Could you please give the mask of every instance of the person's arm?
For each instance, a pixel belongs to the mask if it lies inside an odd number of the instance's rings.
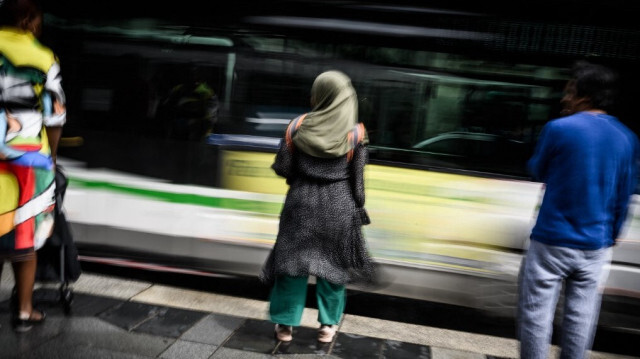
[[[51,152],[51,156],[55,165],[56,162],[58,144],[62,133],[62,129],[61,125],[56,127],[46,127],[46,131],[48,139]]]
[[[9,128],[10,116],[4,109],[0,109],[0,160],[9,160],[17,158],[23,155],[25,151],[18,151],[6,145],[5,138]]]
[[[271,167],[275,172],[278,175],[287,179],[288,185],[293,172],[293,154],[287,145],[284,139],[280,141],[280,147],[274,162]]]
[[[357,207],[364,207],[365,201],[364,176],[364,168],[368,160],[368,149],[363,144],[358,144],[354,150],[353,157],[350,164],[350,173],[351,171],[350,180],[352,189],[352,193]]]
[[[640,144],[635,141],[633,160],[631,167],[627,168],[618,185],[617,200],[614,207],[614,219],[612,236],[615,243],[619,236],[623,225],[627,217],[629,203],[637,184],[639,167],[640,165]]]
[[[357,210],[359,213],[362,224],[370,224],[370,219],[364,207],[365,203],[364,169],[366,164],[368,161],[368,149],[365,145],[359,144],[355,147],[353,157],[350,164],[350,181],[354,200],[356,204]]]
[[[57,156],[57,151],[62,132],[62,127],[66,122],[66,100],[64,92],[62,88],[62,81],[59,64],[56,62],[50,69],[47,74],[47,78],[45,84],[45,94],[43,95],[44,121],[52,158],[55,164]]]
[[[534,181],[546,182],[548,165],[549,160],[553,154],[554,150],[553,130],[549,122],[547,123],[542,130],[538,139],[533,156],[530,159],[527,164],[527,168]]]

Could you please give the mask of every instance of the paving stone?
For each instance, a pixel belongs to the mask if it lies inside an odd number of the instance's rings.
[[[381,358],[388,359],[431,359],[431,350],[429,346],[421,345],[390,340],[385,340],[383,346],[382,354]]]
[[[238,317],[216,314],[210,314],[196,324],[183,334],[180,338],[184,340],[214,345],[220,345],[247,319]]]
[[[353,315],[345,315],[340,330],[342,332],[365,336],[399,341],[440,348],[454,348],[466,352],[478,352],[503,357],[512,357],[517,355],[518,343],[515,339],[457,331],[439,328],[372,318]]]
[[[95,317],[84,317],[68,321],[60,335],[50,342],[59,351],[67,351],[69,347],[79,346],[87,346],[125,353],[144,356],[157,357],[176,341],[171,338],[149,335],[141,333],[129,332],[121,328],[101,320]]]
[[[94,316],[123,303],[123,300],[107,297],[91,295],[73,292],[73,298],[69,315],[78,316]],[[47,315],[67,315],[61,302],[59,301],[60,295],[58,290],[46,289],[48,290],[39,289],[34,292],[34,303],[47,311]]]
[[[277,355],[273,355],[277,358],[284,359],[331,359],[336,358],[334,359],[339,359],[339,357],[331,355],[325,354],[279,354]]]
[[[125,329],[127,330],[131,330],[148,320],[167,311],[170,308],[155,306],[133,302],[124,302],[98,315],[98,317],[110,323]]]
[[[486,359],[486,356],[482,354],[462,351],[454,350],[445,348],[431,347],[431,358],[434,359]]]
[[[214,359],[218,358],[223,359],[271,359],[275,358],[272,355],[263,353],[250,352],[236,349],[221,347],[209,358]]]
[[[40,359],[44,358],[51,359],[84,359],[88,358],[95,359],[149,359],[154,357],[127,353],[119,351],[93,347],[92,345],[77,345],[70,348],[58,349],[53,345],[45,345],[32,352],[25,355],[21,355],[19,359]]]
[[[122,300],[106,297],[78,293],[74,293],[74,298],[71,307],[71,314],[77,316],[94,316],[123,303]]]
[[[181,359],[185,358],[194,359],[207,359],[214,353],[217,348],[217,346],[206,344],[191,342],[182,340],[178,340],[165,351],[161,354],[160,358],[167,359]]]
[[[70,322],[63,318],[47,318],[44,323],[33,327],[28,333],[16,333],[12,328],[10,320],[10,316],[8,313],[0,314],[0,357],[11,357],[19,355],[26,355],[29,351],[33,350],[57,337],[62,333],[64,329]]]
[[[150,288],[131,298],[132,301],[141,302],[162,306],[167,306],[185,308],[235,316],[263,320],[268,319],[268,302],[216,294],[192,290],[186,290],[178,288],[158,285],[155,285]]]
[[[15,333],[8,324],[0,326],[0,347],[2,351],[1,357],[16,357],[51,358],[60,355],[61,359],[76,355],[75,348],[84,353],[98,351],[106,358],[130,357],[156,357],[175,341],[169,338],[132,333],[94,317],[53,317],[47,318],[44,323],[25,333]],[[92,355],[78,356],[78,358],[97,358]],[[7,317],[2,317],[3,323],[5,318],[9,322]]]
[[[152,283],[140,281],[128,280],[120,278],[101,275],[96,275],[88,273],[83,273],[76,282],[72,286],[75,291],[87,294],[91,294],[127,300],[151,287]]]
[[[267,354],[272,354],[278,343],[274,336],[274,324],[268,321],[249,319],[242,324],[223,346],[227,348],[236,349],[252,352]]]
[[[363,359],[378,358],[381,356],[383,344],[383,340],[374,338],[339,332],[335,341],[334,347],[330,353],[335,356],[342,358],[357,359],[361,358]]]
[[[208,314],[202,312],[171,308],[166,308],[155,313],[158,314],[145,321],[135,328],[134,331],[138,332],[142,332],[154,335],[177,338],[179,337]]]

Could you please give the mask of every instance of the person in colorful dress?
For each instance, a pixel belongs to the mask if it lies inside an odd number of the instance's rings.
[[[15,280],[15,287],[12,296],[12,323],[16,332],[28,331],[33,325],[44,321],[46,313],[33,309],[32,298],[37,264],[36,251],[50,235],[53,227],[55,155],[62,127],[66,121],[65,98],[61,84],[60,67],[57,58],[52,51],[37,40],[42,28],[43,12],[36,0],[5,0],[0,3],[0,144],[0,261],[9,260],[12,264]]]
[[[293,326],[299,326],[306,299],[308,276],[315,276],[320,328],[318,334],[318,342],[331,342],[336,332],[336,325],[340,322],[346,303],[345,284],[360,283],[366,284],[374,281],[375,267],[366,247],[361,228],[369,219],[364,208],[365,199],[363,171],[368,158],[367,137],[363,124],[357,122],[357,96],[349,78],[340,71],[328,71],[319,75],[314,81],[311,92],[312,112],[297,117],[289,125],[272,168],[280,176],[286,178],[289,188],[281,214],[276,242],[264,265],[260,276],[263,282],[272,285],[270,297],[270,318],[276,324],[275,331],[278,341],[292,341]]]

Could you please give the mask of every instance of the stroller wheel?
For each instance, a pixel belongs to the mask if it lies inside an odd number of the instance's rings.
[[[65,287],[66,288],[61,288],[61,291],[60,296],[63,307],[64,313],[68,315],[71,311],[71,305],[73,301],[73,293],[70,289]]]

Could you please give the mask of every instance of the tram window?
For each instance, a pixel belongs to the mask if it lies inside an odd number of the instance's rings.
[[[316,76],[327,68],[317,59],[295,54],[284,53],[280,54],[275,53],[261,54],[257,57],[255,53],[244,53],[239,55],[236,67],[236,75],[234,83],[233,107],[229,125],[233,131],[240,131],[245,134],[273,137],[281,137],[290,121],[297,116],[310,110],[310,90]]]
[[[544,123],[551,117],[551,103],[556,102],[554,89],[548,86],[527,83],[526,78],[521,82],[488,80],[478,78],[441,73],[392,71],[393,81],[373,81],[365,82],[367,105],[365,112],[370,115],[368,127],[373,148],[379,147],[373,158],[412,163],[420,163],[435,167],[479,171],[497,174],[526,176],[526,161],[530,155],[535,136]]]
[[[239,69],[233,98],[234,110],[231,120],[236,122],[243,133],[261,136],[281,137],[289,122],[294,118],[302,113],[309,111],[310,90],[313,79],[298,75],[279,72],[264,72],[247,69],[243,66]]]
[[[182,140],[196,140],[202,138],[221,114],[221,105],[225,100],[227,58],[225,54],[172,46],[169,51],[165,43],[139,43],[135,41],[119,39],[110,41],[98,40],[85,42],[83,57],[76,67],[79,75],[74,79],[81,90],[82,112],[69,126],[88,130],[137,135]],[[182,127],[181,119],[192,121]]]
[[[459,139],[450,139],[438,140],[438,138],[434,138],[438,141],[432,142],[427,144],[422,147],[414,147],[420,149],[424,151],[443,154],[454,155],[463,155],[468,154],[470,146],[469,145],[469,140],[461,138]]]

